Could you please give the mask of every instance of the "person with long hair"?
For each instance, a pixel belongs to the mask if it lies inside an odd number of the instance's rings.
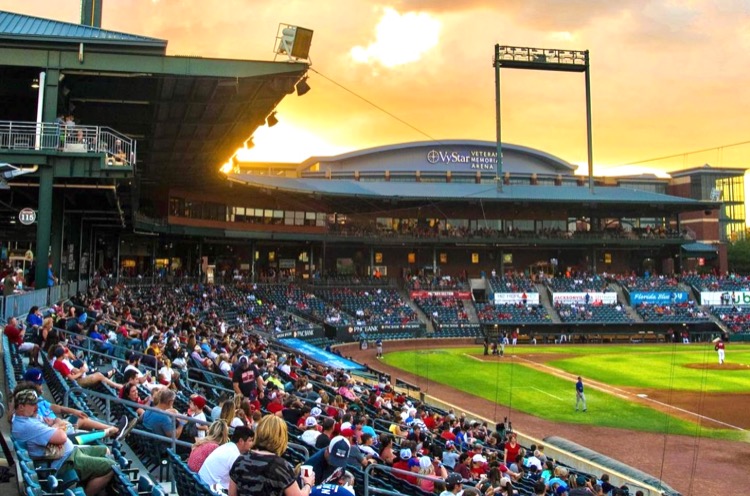
[[[187,462],[188,467],[194,472],[199,472],[204,462],[209,455],[220,446],[227,442],[229,433],[229,428],[226,422],[220,419],[214,422],[209,426],[205,437],[199,438],[193,446]]]
[[[249,451],[236,459],[230,471],[229,496],[309,496],[315,480],[314,474],[304,474],[300,476],[303,486],[298,485],[293,466],[281,456],[286,452],[288,441],[287,425],[282,418],[274,415],[265,415],[256,426],[254,447]]]

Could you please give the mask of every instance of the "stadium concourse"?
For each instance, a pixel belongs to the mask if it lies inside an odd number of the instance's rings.
[[[619,432],[615,429],[555,425],[518,412],[510,412],[514,428],[521,433],[525,451],[516,459],[505,459],[503,447],[512,430],[492,413],[493,405],[430,383],[429,396],[473,408],[468,416],[422,400],[396,388],[401,379],[418,384],[420,380],[396,370],[390,384],[362,364],[375,361],[370,351],[353,344],[341,350],[356,359],[355,363],[320,347],[339,343],[332,326],[328,337],[315,338],[316,322],[345,321],[351,328],[366,324],[376,334],[375,327],[408,326],[422,319],[399,290],[369,285],[374,281],[340,279],[320,282],[320,287],[292,285],[205,285],[194,281],[178,284],[152,282],[129,285],[103,278],[78,286],[66,299],[28,308],[26,334],[20,337],[6,325],[3,340],[8,406],[18,414],[25,412],[21,390],[45,383],[41,396],[64,407],[56,413],[82,412],[113,432],[93,443],[108,445],[114,473],[109,487],[119,494],[159,494],[174,488],[180,496],[210,496],[215,480],[194,469],[198,452],[216,448],[227,439],[219,434],[213,447],[205,448],[200,426],[208,426],[209,438],[223,425],[212,422],[220,418],[235,429],[244,426],[254,429],[265,415],[278,415],[286,421],[290,445],[284,456],[292,465],[303,463],[326,444],[317,442],[320,435],[343,435],[353,451],[345,463],[359,495],[364,490],[367,461],[419,470],[418,451],[430,456],[421,474],[429,474],[429,460],[454,451],[468,454],[476,463],[454,465],[467,487],[476,486],[485,472],[496,485],[501,483],[500,473],[509,474],[514,490],[531,495],[540,476],[547,480],[547,494],[571,493],[579,483],[593,488],[606,482],[600,470],[586,470],[585,460],[563,467],[561,460],[574,460],[547,447],[547,455],[561,463],[545,473],[529,468],[545,458],[534,438],[559,435],[650,472],[686,494],[725,494],[733,480],[747,473],[748,448],[746,444]],[[23,495],[57,494],[67,487],[81,493],[86,486],[85,473],[68,470],[53,477],[41,467],[38,448],[12,440]],[[428,494],[412,475],[404,479],[383,469],[369,473],[368,485],[405,494]],[[40,346],[41,371],[26,358],[24,342]],[[32,292],[5,297],[5,308],[18,308],[19,299],[40,296]],[[526,290],[533,290],[537,283],[517,276],[506,281]],[[170,426],[161,429],[151,421],[155,414],[165,416]],[[640,488],[650,495],[645,483],[626,481],[633,495]],[[414,347],[411,342],[390,341],[387,349]],[[727,452],[737,456],[734,464],[718,463]],[[306,431],[318,431],[316,443],[306,444]],[[400,338],[401,332],[382,332],[379,336]],[[471,300],[463,300],[465,314],[471,313]],[[561,280],[548,284],[570,290]],[[705,469],[687,473],[696,462]],[[20,410],[10,401],[21,398]],[[611,482],[625,482],[612,474]],[[404,464],[393,463],[403,454]],[[346,476],[334,480],[346,484]],[[664,494],[676,494],[664,486]]]

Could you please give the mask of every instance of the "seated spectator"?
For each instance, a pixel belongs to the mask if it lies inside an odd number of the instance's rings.
[[[314,474],[300,474],[301,486],[297,483],[298,479],[291,464],[281,456],[286,452],[288,441],[287,425],[281,418],[274,415],[266,415],[258,424],[256,431],[255,442],[253,449],[239,456],[235,461],[230,471],[229,496],[248,495],[262,495],[309,496],[315,478]]]
[[[44,381],[42,372],[38,369],[30,368],[24,374],[24,381],[19,383],[14,391],[14,395],[24,389],[30,389],[36,391],[38,398],[37,406],[39,415],[48,425],[65,428],[68,434],[73,434],[77,431],[103,431],[107,437],[115,437],[122,440],[132,429],[136,422],[135,418],[129,420],[124,416],[118,421],[117,426],[112,426],[91,418],[85,413],[77,409],[51,403],[43,397],[42,385]],[[67,420],[59,417],[63,415],[67,415]]]
[[[123,385],[116,383],[99,372],[88,373],[89,369],[86,363],[77,359],[71,361],[64,347],[57,347],[54,352],[53,368],[61,374],[66,379],[74,381],[80,386],[86,388],[93,387],[98,384],[103,383],[118,390],[122,389]],[[111,370],[110,376],[115,371]]]
[[[318,429],[318,423],[316,417],[310,415],[305,420],[305,427],[306,429],[300,437],[300,439],[303,443],[313,447],[315,447],[317,438],[321,435]]]
[[[228,490],[230,483],[230,479],[229,472],[237,458],[251,449],[254,441],[254,434],[253,430],[243,426],[235,428],[228,442],[220,446],[210,453],[203,463],[198,473],[201,480],[210,486],[217,485],[223,489]]]
[[[4,329],[4,334],[7,336],[10,343],[16,346],[19,353],[29,353],[30,357],[30,365],[40,367],[38,356],[40,348],[39,345],[29,341],[25,341],[26,333],[24,328],[19,325],[16,317],[11,317]]]
[[[188,467],[194,472],[198,473],[208,456],[221,446],[227,442],[229,430],[227,424],[222,420],[217,420],[209,426],[205,436],[197,440],[193,446],[187,462]]]
[[[323,484],[336,479],[342,473],[348,462],[350,449],[350,443],[342,436],[335,436],[331,441],[326,449],[321,449],[307,460],[304,464],[312,466],[315,476],[315,485]]]
[[[163,389],[159,393],[154,399],[156,402],[155,408],[162,411],[157,411],[149,410],[144,413],[142,418],[144,427],[151,432],[166,437],[170,437],[179,438],[182,433],[186,421],[173,421],[173,418],[167,413],[178,414],[180,413],[173,407],[176,395],[173,390]]]
[[[106,457],[109,449],[105,446],[79,446],[73,445],[64,429],[48,426],[38,415],[38,396],[35,391],[27,389],[19,392],[14,396],[14,416],[12,424],[12,434],[15,440],[25,446],[31,457],[54,457],[51,468],[59,470],[64,467],[69,467],[75,470],[83,484],[87,496],[94,496],[104,490],[113,476],[112,468],[116,462]]]

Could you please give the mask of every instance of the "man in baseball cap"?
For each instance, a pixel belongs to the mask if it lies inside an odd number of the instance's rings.
[[[315,485],[322,484],[337,479],[340,473],[343,473],[343,468],[347,465],[351,446],[348,440],[342,436],[335,436],[330,442],[328,448],[320,450],[308,459],[304,464],[312,466],[315,474]]]
[[[462,486],[462,478],[460,474],[453,472],[448,475],[445,480],[446,490],[441,493],[440,496],[451,496],[463,493]]]

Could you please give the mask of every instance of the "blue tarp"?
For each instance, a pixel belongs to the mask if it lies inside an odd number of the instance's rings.
[[[279,340],[286,345],[306,355],[313,360],[334,368],[350,370],[366,370],[366,368],[360,364],[346,359],[335,354],[327,352],[307,342],[298,339],[291,338]]]

